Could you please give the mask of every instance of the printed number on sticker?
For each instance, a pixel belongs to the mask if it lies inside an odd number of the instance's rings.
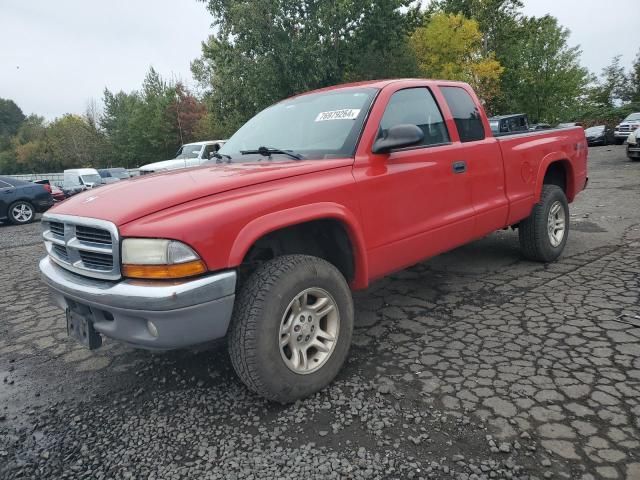
[[[318,114],[315,120],[316,122],[332,120],[353,120],[357,118],[361,109],[343,109],[332,111],[322,112]]]

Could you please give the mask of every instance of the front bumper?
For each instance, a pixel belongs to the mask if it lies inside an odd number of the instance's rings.
[[[628,145],[627,148],[627,156],[630,158],[640,158],[640,146],[635,146]]]
[[[192,346],[208,342],[225,336],[230,322],[235,296],[236,274],[233,270],[185,281],[175,282],[124,280],[117,282],[88,278],[69,272],[45,257],[41,260],[39,265],[43,280],[49,286],[54,302],[62,308],[74,310],[92,321],[95,330],[103,335],[140,348],[155,350],[167,350]]]
[[[615,130],[614,135],[617,140],[626,140],[628,137],[632,132],[628,131],[630,132],[624,131],[625,132],[616,131]]]

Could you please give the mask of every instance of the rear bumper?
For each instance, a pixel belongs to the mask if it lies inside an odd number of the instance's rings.
[[[96,331],[106,336],[137,347],[153,350],[166,350],[193,346],[225,336],[230,322],[235,296],[236,274],[233,270],[191,280],[179,282],[140,281],[126,280],[115,282],[86,278],[67,271],[45,257],[39,264],[43,280],[49,287],[55,303],[62,308],[76,311],[91,320]]]
[[[46,211],[54,205],[54,200],[52,196],[45,200],[42,200],[34,201],[34,208],[35,206],[37,213],[41,213]]]

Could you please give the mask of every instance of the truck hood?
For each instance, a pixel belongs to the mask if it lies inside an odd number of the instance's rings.
[[[119,226],[145,216],[186,202],[240,188],[285,178],[353,165],[353,158],[329,160],[237,163],[196,167],[136,177],[104,186],[99,189],[87,191],[72,197],[49,211],[50,213],[72,215],[100,219],[110,221]]]
[[[158,171],[167,170],[185,167],[186,159],[171,159],[148,164],[143,166],[138,169],[144,171]]]

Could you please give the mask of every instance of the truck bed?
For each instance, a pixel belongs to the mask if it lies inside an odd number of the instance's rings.
[[[586,181],[587,169],[587,147],[584,131],[581,127],[572,127],[517,133],[496,137],[498,143],[502,152],[504,166],[505,188],[507,198],[510,205],[509,220],[510,224],[516,223],[529,215],[531,208],[531,198],[537,199],[541,188],[541,174],[550,163],[557,160],[566,160],[566,168],[573,169],[573,175],[566,175],[568,202],[572,202],[576,194],[583,188]]]

